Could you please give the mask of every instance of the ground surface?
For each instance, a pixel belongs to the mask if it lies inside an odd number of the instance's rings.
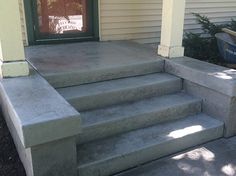
[[[236,176],[236,137],[228,139],[222,139],[199,146],[186,152],[182,152],[179,154],[161,159],[159,160],[132,170],[118,176]]]
[[[13,142],[5,123],[5,122],[1,115],[0,118],[0,176],[25,176],[25,172],[23,167],[20,161]]]

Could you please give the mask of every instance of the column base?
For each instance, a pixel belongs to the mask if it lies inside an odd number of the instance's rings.
[[[12,77],[25,76],[29,75],[29,70],[28,63],[25,61],[6,62],[2,62],[1,60],[0,67],[0,76],[1,78]]]
[[[158,48],[158,55],[162,55],[161,56],[169,58],[182,57],[184,56],[184,47],[180,46],[171,47],[162,45],[159,45]]]

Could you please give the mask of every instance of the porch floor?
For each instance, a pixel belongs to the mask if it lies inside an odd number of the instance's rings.
[[[26,56],[27,59],[31,64],[42,76],[46,77],[51,75],[72,73],[74,72],[79,73],[88,72],[92,70],[99,70],[121,66],[140,63],[145,62],[150,62],[159,58],[156,54],[156,50],[150,46],[127,41],[118,41],[114,42],[96,42],[74,43],[68,44],[46,45],[31,46],[25,48]]]

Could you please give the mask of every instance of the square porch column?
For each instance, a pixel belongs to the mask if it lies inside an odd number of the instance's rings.
[[[28,65],[25,59],[24,47],[23,45],[21,29],[20,15],[19,8],[19,4],[18,0],[11,0],[7,1],[1,0],[0,3],[0,78],[9,77],[25,76],[29,74],[29,70]]]
[[[161,42],[159,46],[158,47],[158,54],[164,57],[172,58],[175,57],[179,57],[184,56],[184,49],[182,45],[183,34],[184,24],[185,6],[186,0],[163,0],[162,18],[161,37]]]

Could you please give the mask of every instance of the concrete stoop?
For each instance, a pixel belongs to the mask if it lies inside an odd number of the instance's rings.
[[[140,75],[131,77],[108,80],[104,79],[99,82],[56,89],[60,94],[81,113],[82,131],[77,137],[77,170],[79,176],[109,176],[168,155],[205,142],[220,138],[223,134],[223,123],[202,113],[202,99],[187,94],[183,89],[183,80],[176,76],[159,71],[147,74],[139,70]]]
[[[233,135],[235,132],[229,124],[228,120],[232,118],[234,103],[234,88],[232,79],[229,86],[221,85],[211,88],[215,86],[220,74],[203,74],[204,70],[199,71],[200,65],[195,68],[190,69],[190,74],[182,70],[188,70],[195,61],[188,61],[186,65],[177,60],[170,61],[159,58],[156,62],[152,60],[156,69],[142,69],[143,62],[133,64],[129,63],[129,71],[119,66],[116,71],[119,75],[108,73],[105,77],[103,71],[96,72],[96,79],[90,82],[84,81],[85,78],[92,75],[82,75],[83,80],[77,79],[81,72],[74,76],[78,84],[70,82],[70,87],[66,87],[68,81],[59,79],[61,75],[52,75],[57,77],[55,82],[61,80],[54,90],[40,75],[33,71],[30,77],[6,79],[1,82],[1,101],[5,117],[26,170],[28,176],[106,176],[113,175],[138,166],[197,145],[223,137]],[[201,79],[207,79],[208,82],[201,80],[193,80],[199,74]],[[215,72],[221,71],[216,65]],[[220,101],[224,101],[224,106],[220,106]],[[135,74],[129,74],[135,69]],[[225,116],[220,115],[222,110]],[[210,96],[215,96],[211,101]],[[225,94],[222,92],[226,89]]]

